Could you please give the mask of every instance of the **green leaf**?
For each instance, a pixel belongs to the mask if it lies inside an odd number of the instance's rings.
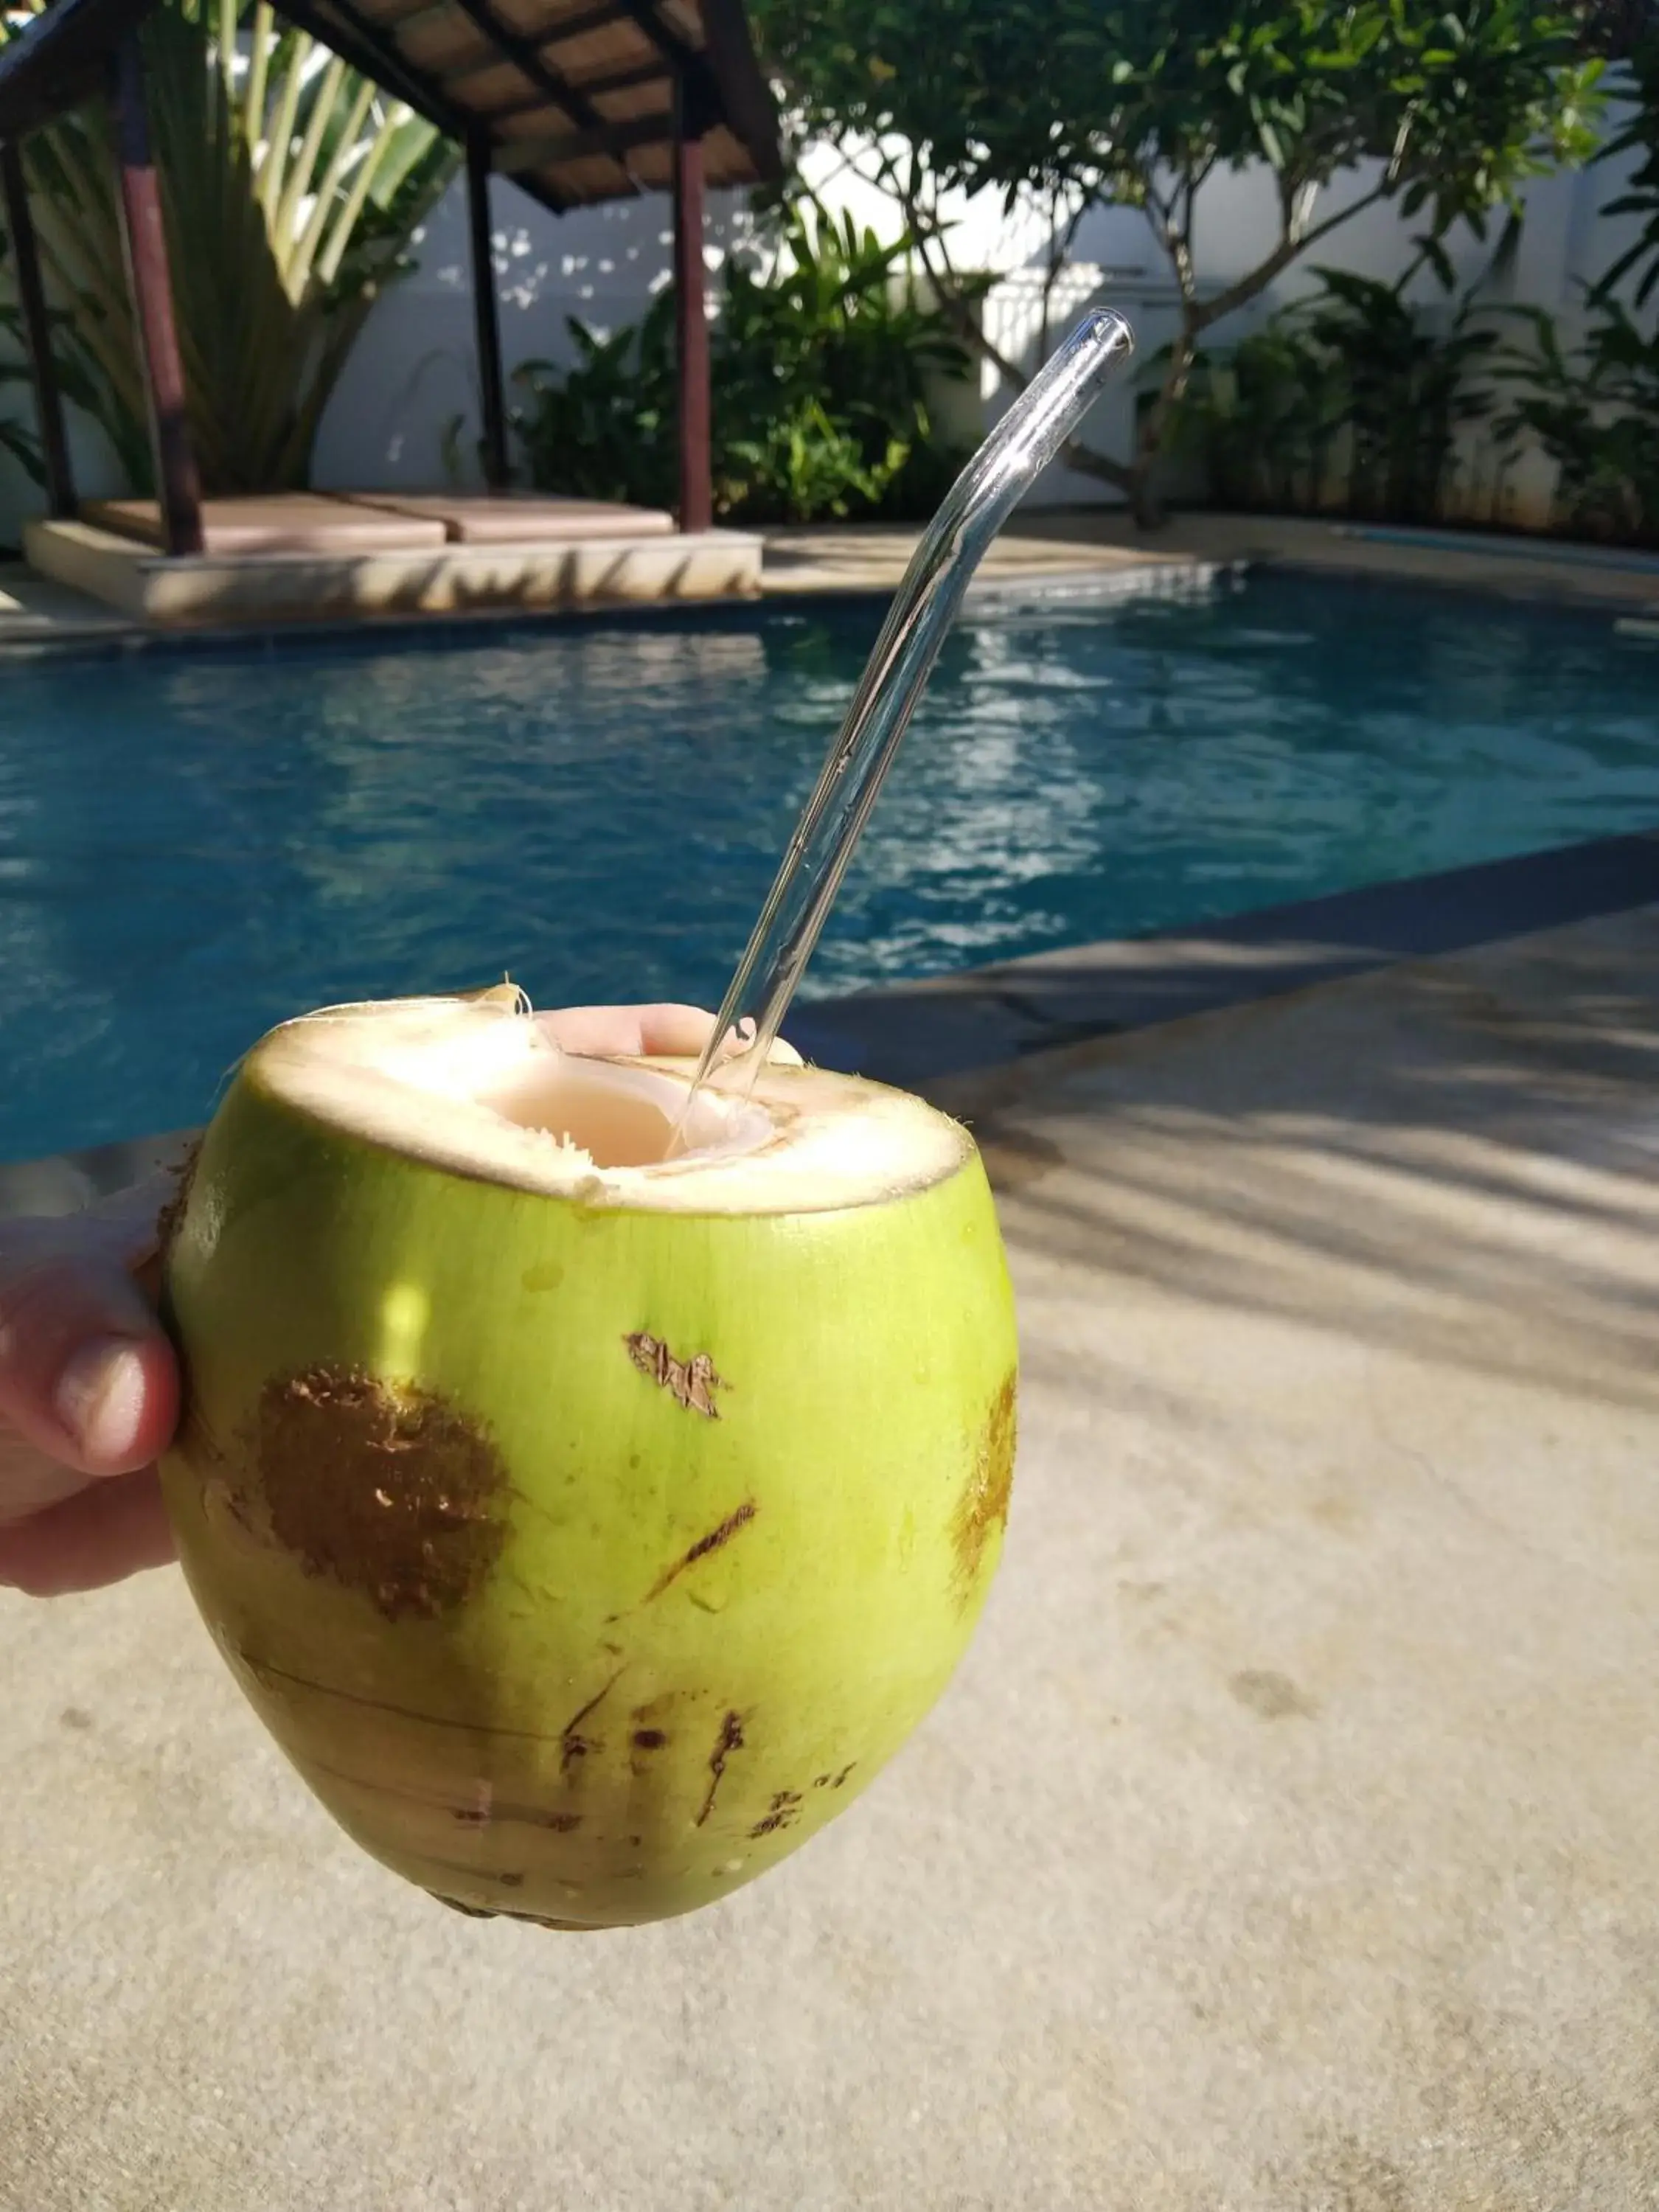
[[[969,360],[942,310],[919,306],[912,288],[896,283],[912,241],[885,245],[851,218],[832,219],[802,193],[786,199],[777,222],[778,270],[764,280],[735,259],[727,261],[713,331],[714,471],[720,514],[753,521],[931,513],[961,458],[934,434],[930,400],[936,382],[966,374]],[[602,347],[590,342],[572,367],[519,380],[527,396],[515,419],[535,483],[550,489],[664,504],[674,495],[674,358],[665,337],[673,300],[664,293],[644,319]]]

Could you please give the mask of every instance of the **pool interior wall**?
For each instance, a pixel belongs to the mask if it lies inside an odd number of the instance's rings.
[[[437,635],[315,638],[26,661],[0,677],[0,1036],[9,1079],[0,1109],[0,1158],[19,1159],[200,1120],[239,1053],[270,1024],[317,1003],[518,977],[538,1001],[719,996],[884,610],[878,598]],[[820,996],[1212,921],[1659,823],[1659,659],[1650,641],[1614,638],[1606,617],[1407,586],[1267,571],[1187,598],[976,605],[955,632],[858,857],[808,981]]]

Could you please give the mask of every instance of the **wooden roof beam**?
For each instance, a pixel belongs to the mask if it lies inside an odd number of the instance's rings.
[[[465,111],[448,98],[444,82],[404,56],[394,39],[368,21],[311,0],[283,0],[282,15],[336,52],[450,137],[464,138],[470,125]]]
[[[489,0],[454,0],[454,3],[498,49],[499,56],[507,58],[583,130],[593,131],[604,128],[607,120],[582,90],[574,86],[555,65],[544,60],[535,41],[518,33],[498,15]]]
[[[447,16],[450,11],[450,0],[420,0],[420,3],[404,10],[395,16],[380,15],[374,20],[380,31],[391,34],[415,27],[425,22]]]
[[[661,18],[650,0],[623,0],[628,15],[674,67],[682,88],[682,127],[687,137],[697,137],[720,119],[727,120],[738,141],[747,147],[764,180],[777,181],[784,172],[771,99],[753,48],[741,0],[700,0],[706,46],[696,48]]]
[[[672,79],[659,58],[651,62],[583,82],[580,89],[591,99],[641,88],[660,82],[672,90]],[[481,118],[491,125],[513,119],[545,106],[548,102],[539,93],[486,111],[479,110]]]
[[[662,55],[681,70],[702,63],[703,56],[659,17],[651,0],[623,0],[623,13],[632,20]]]
[[[344,6],[314,4],[314,0],[281,0],[281,13],[301,29],[307,30],[450,137],[465,144],[485,120],[451,98],[446,81],[404,56],[395,40]],[[539,179],[525,185],[554,213],[565,212],[573,202]]]
[[[609,27],[629,18],[629,11],[624,0],[600,0],[599,3],[579,14],[563,19],[557,26],[556,37],[561,42],[580,37],[595,30]]]
[[[563,44],[595,31],[611,27],[633,21],[624,0],[602,0],[602,3],[559,21],[543,38],[528,41],[538,50]],[[448,15],[453,0],[422,0],[420,3],[396,18],[386,19],[390,27],[397,28]],[[499,64],[501,56],[493,55],[457,69],[450,81],[456,83]]]
[[[681,89],[684,131],[688,137],[699,137],[722,112],[723,105],[707,54],[692,46],[660,18],[651,0],[623,0],[624,12],[673,68]]]
[[[495,141],[492,166],[497,173],[514,177],[562,162],[607,157],[620,160],[623,155],[648,144],[668,144],[672,135],[672,116],[664,112],[623,121],[605,122],[600,130]]]

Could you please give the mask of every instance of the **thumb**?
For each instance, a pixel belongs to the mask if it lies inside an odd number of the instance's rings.
[[[0,1260],[0,1420],[35,1452],[0,1455],[0,1520],[35,1510],[79,1485],[61,1477],[65,1468],[85,1478],[121,1474],[147,1465],[169,1442],[179,1411],[179,1380],[173,1351],[152,1310],[107,1249],[70,1249]],[[58,1464],[58,1477],[34,1462],[35,1454]]]

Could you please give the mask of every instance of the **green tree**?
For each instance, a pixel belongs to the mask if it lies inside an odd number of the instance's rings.
[[[1593,150],[1603,63],[1587,52],[1578,11],[1538,0],[752,0],[751,13],[802,130],[850,146],[868,144],[942,300],[957,302],[957,326],[1017,383],[1024,380],[975,326],[939,211],[943,192],[997,187],[1011,204],[1028,193],[1054,209],[1057,254],[1088,208],[1106,202],[1142,209],[1180,290],[1180,326],[1127,467],[1074,447],[1067,458],[1125,489],[1141,520],[1155,519],[1151,478],[1206,331],[1259,295],[1293,262],[1371,204],[1392,200],[1437,243],[1462,219],[1480,228],[1489,209],[1515,201],[1526,179]],[[1203,289],[1194,222],[1201,188],[1216,174],[1265,163],[1277,188],[1277,236],[1257,265],[1218,292]],[[1330,186],[1364,163],[1362,189],[1337,198]]]

